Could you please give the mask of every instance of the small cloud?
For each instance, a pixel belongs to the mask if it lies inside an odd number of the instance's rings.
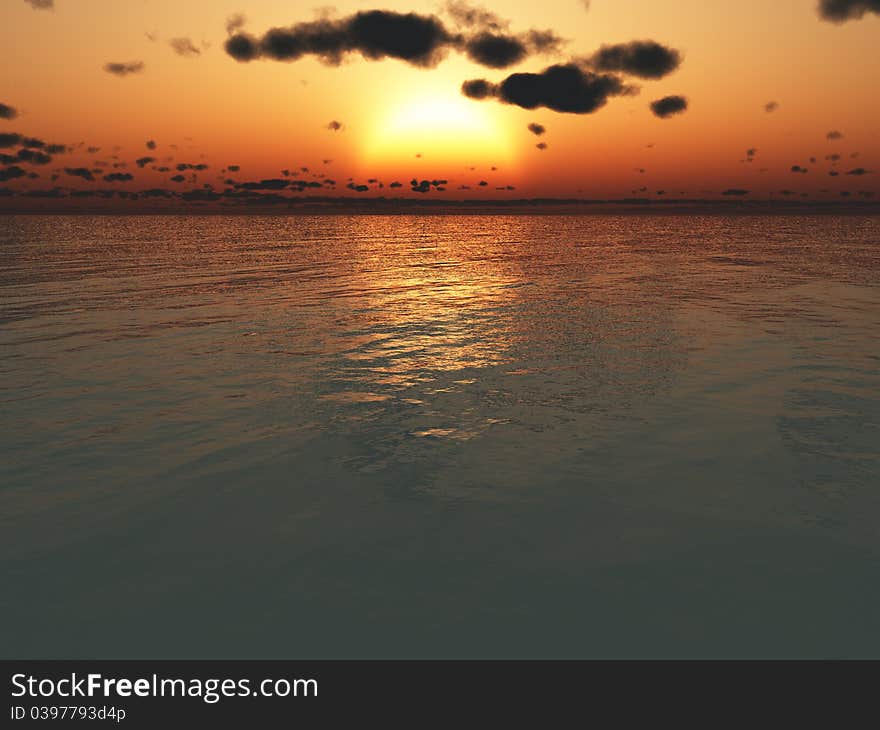
[[[15,108],[11,106],[6,104],[0,103],[0,119],[8,120],[12,120],[18,117],[18,112]]]
[[[544,142],[540,142],[535,145],[537,149],[541,150],[542,151],[546,149],[547,149],[548,145]]]
[[[327,124],[326,128],[331,131],[340,131],[344,130],[344,125],[340,122],[336,120],[333,120]]]
[[[195,45],[191,39],[187,37],[181,37],[177,38],[173,38],[168,42],[174,52],[178,55],[191,58],[197,57],[201,55],[201,50],[197,47]]]
[[[826,139],[831,140],[839,140],[844,137],[843,133],[837,130],[831,130],[826,135]]]
[[[112,62],[106,63],[103,68],[107,72],[120,77],[124,77],[131,74],[135,74],[139,73],[144,69],[145,65],[142,61],[133,61],[128,63]]]
[[[673,95],[662,98],[651,103],[650,107],[655,116],[664,119],[674,115],[682,113],[688,109],[688,101],[685,97],[677,95]]]
[[[530,123],[527,127],[529,131],[538,136],[542,135],[546,132],[546,128],[542,125],[537,123]]]
[[[779,103],[775,101],[769,101],[764,105],[764,109],[766,113],[771,113],[775,111],[779,108]]]
[[[157,146],[157,143],[153,140],[149,140],[145,143],[148,150],[155,150]]]
[[[30,5],[33,9],[38,10],[50,10],[54,9],[54,0],[25,0],[26,3]]]
[[[809,170],[798,165],[793,165],[790,169],[791,173],[802,174],[808,174]]]
[[[847,172],[846,175],[853,176],[861,176],[866,175],[872,173],[864,168],[859,167],[854,169]]]
[[[227,34],[231,35],[242,28],[243,28],[246,23],[246,16],[240,13],[236,13],[228,17],[226,21],[226,30]]]

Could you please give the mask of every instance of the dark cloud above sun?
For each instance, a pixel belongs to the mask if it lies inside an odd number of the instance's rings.
[[[550,30],[531,30],[516,34],[507,32],[505,23],[489,12],[475,10],[460,3],[453,6],[453,16],[459,26],[451,30],[438,16],[382,10],[361,11],[343,18],[321,18],[284,27],[275,27],[258,36],[245,32],[240,24],[233,27],[225,45],[226,53],[241,62],[263,59],[292,62],[311,55],[328,65],[339,65],[345,57],[356,53],[368,60],[397,59],[416,66],[428,68],[435,66],[452,50],[460,51],[476,63],[493,68],[504,68],[522,61],[531,55],[558,52],[564,41]]]
[[[579,114],[590,114],[601,108],[614,96],[631,95],[637,91],[617,75],[594,73],[575,64],[559,64],[548,67],[539,73],[518,73],[510,75],[497,85],[482,78],[464,82],[461,89],[464,95],[477,100],[495,98],[502,102],[528,109],[545,108],[560,112]]]

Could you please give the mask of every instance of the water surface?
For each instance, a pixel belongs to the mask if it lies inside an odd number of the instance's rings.
[[[880,656],[880,219],[868,217],[609,216],[7,217],[0,219],[0,516],[3,657],[426,657]]]

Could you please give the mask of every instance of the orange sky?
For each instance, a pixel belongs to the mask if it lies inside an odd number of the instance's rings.
[[[840,25],[820,20],[814,0],[593,0],[588,11],[581,0],[552,0],[542,3],[501,0],[480,4],[510,23],[510,32],[551,29],[568,42],[556,53],[531,56],[509,69],[487,69],[454,50],[434,68],[419,68],[394,59],[371,61],[354,52],[340,66],[328,66],[309,56],[291,63],[262,59],[240,64],[224,51],[226,18],[237,12],[247,15],[246,30],[259,36],[271,27],[315,19],[315,11],[284,0],[54,0],[54,9],[33,9],[26,0],[4,0],[0,28],[0,102],[18,109],[18,118],[0,121],[0,133],[16,132],[52,143],[84,145],[44,166],[21,167],[40,176],[0,182],[12,190],[108,187],[100,178],[116,164],[135,179],[111,184],[117,189],[134,191],[156,187],[183,190],[280,177],[282,169],[310,168],[301,178],[338,181],[334,194],[352,195],[344,183],[368,184],[371,194],[419,196],[409,191],[409,179],[447,179],[446,191],[431,190],[434,197],[595,197],[653,196],[661,189],[669,196],[716,197],[729,188],[748,190],[753,198],[778,197],[783,189],[819,198],[878,191],[880,86],[880,17],[873,14]],[[497,82],[514,72],[538,72],[549,65],[592,54],[600,45],[649,38],[683,53],[681,68],[660,80],[625,78],[641,87],[640,95],[611,98],[606,106],[591,114],[570,114],[465,98],[459,90],[463,81],[477,77]],[[335,17],[375,8],[434,15],[453,26],[441,3],[396,0],[375,4],[364,1],[336,4]],[[690,108],[680,115],[660,120],[649,111],[650,101],[673,93],[687,96]],[[102,70],[106,62],[144,62],[143,70],[121,78]],[[177,163],[206,164],[208,169],[177,184],[170,181]],[[189,57],[176,54],[168,42],[186,36],[200,52]],[[64,168],[102,169],[95,184],[68,175]],[[532,121],[548,130],[540,139],[526,129]],[[135,158],[153,155],[157,161],[138,169]],[[857,167],[871,172],[857,177],[844,174]],[[776,100],[780,108],[768,114],[763,105]],[[824,158],[832,153],[842,157],[835,167]],[[748,148],[757,148],[753,162],[744,162]],[[144,147],[147,139],[157,140],[155,154]],[[843,139],[827,140],[830,130],[840,130]],[[333,119],[344,124],[337,132],[326,127]],[[222,170],[230,164],[242,166],[234,175]],[[791,172],[794,164],[809,170],[805,175]],[[387,187],[395,179],[405,184],[393,191]]]

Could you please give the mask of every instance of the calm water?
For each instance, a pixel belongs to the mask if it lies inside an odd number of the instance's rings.
[[[0,217],[0,512],[2,655],[8,657],[393,657],[880,656],[880,219],[853,217],[339,217]]]

